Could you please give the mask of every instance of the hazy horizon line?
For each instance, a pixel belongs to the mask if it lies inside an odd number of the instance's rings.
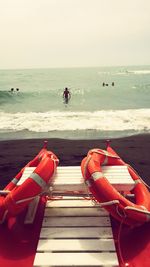
[[[64,67],[43,67],[45,66],[41,67],[25,67],[9,68],[0,68],[0,71],[6,70],[10,71],[8,70],[25,70],[38,69],[36,70],[41,69],[73,69],[88,68],[103,68],[118,67],[137,67],[137,66],[139,67],[150,66],[150,64],[136,64],[122,65],[118,64],[120,65],[101,65],[93,66],[95,65],[91,66],[72,66],[68,67],[70,66]]]

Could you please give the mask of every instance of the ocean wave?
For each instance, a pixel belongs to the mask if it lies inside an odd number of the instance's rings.
[[[141,75],[146,74],[150,74],[150,70],[148,69],[144,70],[126,70],[126,71],[122,73],[120,72],[116,74],[132,74]]]
[[[139,74],[150,74],[150,70],[149,69],[147,70],[135,70],[130,73]]]
[[[47,112],[42,113],[42,112],[10,113],[0,112],[1,121],[0,128],[0,132],[6,132],[27,130],[33,132],[40,132],[63,131],[90,130],[109,131],[122,131],[131,130],[143,132],[150,132],[150,125],[149,121],[150,115],[150,109],[129,109],[127,110],[104,110],[92,112],[68,112],[70,111],[62,112],[57,112],[53,111]]]
[[[146,70],[122,70],[115,73],[115,72],[111,74],[114,75],[126,75],[130,74],[141,75],[150,74],[150,70],[148,69],[144,69]]]
[[[9,91],[0,91],[0,102],[7,100],[5,101],[11,100],[13,96],[13,92]]]

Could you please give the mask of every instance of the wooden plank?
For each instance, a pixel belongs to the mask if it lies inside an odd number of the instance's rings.
[[[62,226],[62,227],[69,226],[81,227],[82,226],[92,226],[90,227],[97,226],[109,226],[111,225],[109,217],[86,217],[86,220],[85,217],[58,217],[60,218],[54,217],[45,217],[43,220],[42,228],[43,227],[47,226],[51,227]]]
[[[76,181],[80,182],[84,182],[84,179],[80,176],[82,175],[74,175],[73,173],[71,174],[65,173],[67,174],[63,173],[65,174],[58,174],[55,176],[55,180],[54,183],[58,183],[60,181],[62,182],[63,180],[69,182],[67,181],[72,182]],[[125,179],[129,179],[127,180],[131,181],[131,179],[127,173],[117,173],[117,176],[116,173],[111,173],[111,172],[109,173],[103,173],[104,176],[109,180],[111,178],[115,180],[115,179],[119,180],[123,177]],[[123,183],[122,179],[120,182],[121,183]]]
[[[71,190],[80,190],[87,191],[86,187],[81,188],[83,184],[84,186],[84,179],[83,179],[80,166],[70,167],[72,166],[68,167],[58,167],[56,173],[55,178],[53,184],[53,191],[58,191],[60,190],[67,191],[69,186],[70,191]],[[135,185],[128,171],[127,166],[103,166],[102,169],[104,175],[108,180],[116,189],[120,191],[127,190],[127,191],[133,189],[134,185]]]
[[[79,193],[79,195],[77,194],[69,195],[61,196],[53,195],[53,192],[52,194],[52,198],[50,197],[47,198],[47,202],[48,201],[52,202],[50,201],[64,200],[64,199],[67,200],[74,200],[91,201],[91,195],[89,193],[84,195],[85,196],[81,196]]]
[[[62,167],[58,166],[56,172],[60,174],[60,175],[63,174],[72,174],[72,172],[75,176],[76,175],[80,174],[82,177],[81,167],[79,166],[66,166]],[[127,166],[103,166],[101,167],[103,172],[106,173],[110,173],[108,172],[115,173],[127,173],[130,177],[130,174],[129,174]]]
[[[73,191],[79,192],[80,190],[83,193],[87,193],[87,189],[83,187],[83,184],[79,183],[73,183],[67,184],[63,183],[61,184],[57,184],[59,185],[53,184],[53,192],[59,192],[60,190],[64,192],[66,192],[67,195],[68,190]],[[121,191],[130,191],[134,188],[134,184],[132,187],[130,183],[125,184],[125,183],[121,185],[120,182],[118,183],[115,182],[115,184],[113,183],[111,183],[114,187],[116,190]]]
[[[122,166],[120,165],[116,166],[102,166],[102,170],[105,172],[110,172],[108,171],[112,172],[115,171],[116,172],[118,171],[121,172],[119,171],[124,172],[126,171],[128,173],[129,173],[128,170],[127,166],[123,165]]]
[[[42,266],[43,267],[62,266],[60,267],[67,266],[93,266],[91,267],[98,266],[105,266],[109,267],[118,266],[118,260],[116,254],[117,253],[110,253],[106,252],[102,253],[101,252],[99,253],[37,253],[35,259],[34,263],[34,267]]]
[[[68,189],[68,185],[70,190],[81,190],[85,191],[86,187],[82,188],[84,182],[81,171],[81,167],[79,166],[72,166],[68,167],[57,167],[56,173],[55,174],[55,178],[53,182],[53,190],[55,191],[59,191],[60,189],[65,191]],[[124,183],[125,185],[125,190],[129,190],[133,189],[134,185],[134,182],[131,177],[126,166],[103,166],[102,169],[104,174],[111,184],[113,184],[116,189],[122,191],[123,185]],[[35,169],[35,167],[26,167],[22,176],[17,185],[21,185],[30,175]]]
[[[104,166],[104,167],[102,166],[101,168],[104,173],[125,173],[129,174],[127,167],[122,166],[118,168],[118,166],[106,166],[108,167]],[[76,169],[73,167],[69,169],[68,168],[67,166],[63,167],[65,168],[63,169],[58,166],[56,172],[59,174],[70,174],[74,173],[72,174],[77,175],[83,176],[82,175],[81,167],[79,165]]]
[[[68,208],[45,208],[45,211],[44,216],[49,217],[54,217],[71,216],[103,216],[107,216],[108,214],[109,213],[105,210],[101,208],[89,208],[91,207],[81,208],[83,209],[76,207],[72,207]]]
[[[47,201],[46,206],[47,207],[92,207],[99,206],[99,204],[94,202],[90,200],[67,200],[63,199],[61,200],[57,199],[59,200],[51,200]]]
[[[66,169],[70,170],[75,169],[73,170],[78,170],[80,166],[58,166],[57,168],[61,170],[65,170]]]
[[[56,179],[67,178],[73,179],[74,178],[81,179],[81,180],[83,179],[80,167],[78,167],[78,170],[73,168],[69,170],[68,169],[69,168],[65,167],[66,169],[62,170],[64,169],[59,169],[59,167],[58,167],[55,175]],[[128,171],[127,167],[116,168],[116,166],[110,166],[106,168],[104,167],[102,167],[102,169],[104,176],[107,175],[111,175],[115,177],[115,176],[117,177],[119,175],[126,176],[132,181],[131,177]]]
[[[114,242],[112,239],[65,239],[67,240],[61,239],[48,239],[44,240],[39,240],[38,246],[37,248],[37,252],[53,252],[57,251],[58,252],[63,251],[61,252],[66,251],[70,252],[73,251],[84,251],[82,252],[89,251],[103,251],[101,252],[106,251],[115,251],[115,247]]]
[[[113,236],[111,227],[107,227],[103,226],[105,227],[56,227],[48,228],[50,227],[45,227],[41,229],[40,238],[45,238],[43,239],[52,238],[112,238]]]
[[[72,172],[72,170],[76,172],[80,171],[79,170],[81,171],[81,167],[79,166],[59,166],[58,165],[57,170],[61,170],[59,171],[64,172],[67,170],[67,172]],[[102,169],[105,170],[111,170],[109,169],[114,170],[124,170],[122,169],[128,170],[127,167],[128,166],[122,165],[116,165],[114,166],[102,166]]]

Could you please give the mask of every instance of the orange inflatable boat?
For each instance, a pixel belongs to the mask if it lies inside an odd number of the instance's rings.
[[[0,223],[3,223],[5,219],[9,217],[10,216],[14,216],[21,212],[36,196],[41,194],[45,189],[47,185],[51,180],[59,161],[56,155],[52,152],[47,150],[45,145],[44,147],[33,160],[28,163],[5,188],[5,189],[1,191],[0,202]],[[22,184],[18,186],[17,184],[21,177],[26,167],[35,167],[34,171],[29,176]]]
[[[133,168],[124,162],[112,148],[108,144],[107,150],[95,149],[90,150],[87,155],[82,161],[81,166],[82,174],[85,180],[86,185],[88,186],[89,190],[93,195],[98,202],[101,203],[101,206],[104,206],[114,218],[128,225],[135,226],[140,225],[150,220],[150,194],[147,188],[138,174],[134,170]],[[114,166],[121,165],[126,165],[129,173],[135,183],[135,185],[132,191],[135,197],[133,202],[128,199],[114,188],[109,182],[107,178],[103,174],[102,169],[102,165]]]

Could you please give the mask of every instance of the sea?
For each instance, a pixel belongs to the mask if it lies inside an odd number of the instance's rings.
[[[146,133],[150,133],[150,66],[120,66],[114,67],[64,68],[32,69],[0,70],[0,140],[36,138],[54,138],[77,139],[90,139],[117,138]],[[65,86],[69,89],[71,96],[70,100],[66,104],[63,98],[63,93]],[[15,89],[12,92],[11,88]],[[20,89],[17,92],[16,88]]]

